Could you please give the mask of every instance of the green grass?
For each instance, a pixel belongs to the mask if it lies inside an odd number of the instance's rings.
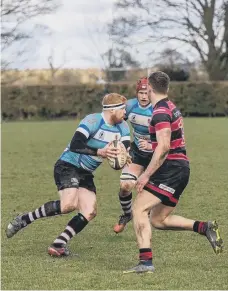
[[[119,176],[120,172],[114,171],[105,163],[95,173],[95,180],[97,188],[98,208],[98,216],[77,236],[70,242],[70,248],[74,255],[68,258],[56,259],[47,256],[47,248],[53,240],[64,228],[72,214],[38,221],[22,231],[10,240],[6,239],[4,230],[8,222],[18,213],[33,210],[47,201],[59,198],[53,180],[53,165],[72,136],[76,126],[75,122],[71,121],[54,122],[8,123],[2,124],[2,234],[2,289],[27,290],[45,290],[106,289],[143,290],[154,289],[158,290],[171,289],[228,289],[228,253],[226,247],[222,255],[216,256],[206,239],[202,236],[189,232],[153,231],[153,249],[156,272],[152,274],[137,275],[133,274],[123,275],[121,271],[137,263],[138,251],[131,222],[125,232],[118,236],[113,233],[112,228],[121,212],[118,200]],[[228,239],[227,215],[228,173],[228,120],[224,118],[218,119],[199,119],[194,118],[185,120],[185,132],[187,143],[187,147],[191,162],[191,180],[175,212],[189,218],[205,220],[216,218],[221,228],[222,236],[226,243]]]

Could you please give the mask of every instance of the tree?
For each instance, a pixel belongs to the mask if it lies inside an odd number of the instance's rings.
[[[55,82],[56,74],[61,70],[66,63],[67,61],[67,50],[65,50],[63,54],[61,63],[59,65],[55,64],[55,52],[53,48],[51,48],[51,50],[47,60],[49,65],[50,73],[51,73],[50,80],[49,79],[50,84],[56,83]]]
[[[121,48],[112,48],[102,55],[102,56],[105,66],[105,73],[107,81],[118,81],[123,80],[126,74],[126,68],[135,68],[139,67],[139,63],[132,57],[130,53]]]
[[[55,10],[58,6],[55,0],[1,0],[1,8],[2,28],[1,32],[2,46],[2,50],[6,49],[13,44],[13,43],[30,37],[23,27],[23,25],[26,21],[39,15],[47,14]]]
[[[190,73],[189,75],[192,65],[188,60],[187,58],[183,58],[185,57],[180,53],[174,50],[168,48],[162,51],[161,56],[156,65],[157,68],[158,66],[160,70],[163,71],[168,74],[172,82],[173,81],[186,81],[189,79]]]
[[[181,43],[193,48],[198,54],[202,63],[207,71],[211,80],[224,80],[228,78],[228,4],[227,0],[161,0],[157,1],[153,0],[117,0],[116,7],[118,10],[118,15],[110,26],[110,32],[115,40],[119,43],[124,44],[133,45],[133,39],[136,34],[140,35],[142,42],[151,41],[168,45],[176,43]]]

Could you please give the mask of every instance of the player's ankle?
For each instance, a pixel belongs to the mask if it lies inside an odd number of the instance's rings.
[[[193,231],[198,233],[202,235],[206,235],[207,226],[207,222],[199,221],[195,221],[193,225]]]
[[[140,263],[141,263],[145,265],[152,265],[152,252],[151,248],[140,248],[139,251],[139,259]]]
[[[147,266],[152,266],[153,265],[152,260],[152,259],[148,260],[145,261],[141,260],[140,259],[140,263]]]

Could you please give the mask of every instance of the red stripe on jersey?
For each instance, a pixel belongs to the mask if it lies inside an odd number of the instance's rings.
[[[149,133],[155,133],[155,127],[150,125],[149,126]]]
[[[181,137],[180,139],[178,139],[171,141],[170,146],[171,149],[174,149],[180,147],[184,147],[185,145],[185,143]]]
[[[172,160],[176,160],[176,159],[180,160],[184,160],[188,161],[189,160],[185,154],[179,153],[175,153],[177,154],[168,154],[167,159]]]
[[[163,113],[168,114],[172,119],[172,114],[170,110],[168,108],[164,107],[160,107],[156,109],[156,107],[153,112],[152,117],[157,114],[162,114],[160,113],[165,114]]]
[[[145,185],[146,187],[150,188],[150,189],[155,191],[158,192],[158,193],[163,195],[169,197],[169,200],[175,203],[179,202],[178,201],[178,200],[174,198],[172,194],[162,189],[161,189],[158,187],[149,183]]]
[[[169,100],[168,102],[167,100],[167,103],[169,107],[169,108],[171,111],[177,107]]]
[[[159,122],[159,123],[155,125],[155,131],[156,131],[166,128],[170,128],[171,127],[170,122]]]
[[[158,144],[157,142],[152,142],[152,150],[155,150]]]
[[[178,130],[181,126],[183,124],[182,117],[179,117],[177,120],[171,123],[171,130],[174,131]]]

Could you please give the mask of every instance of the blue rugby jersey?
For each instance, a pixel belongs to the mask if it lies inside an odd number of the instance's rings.
[[[106,123],[104,118],[103,113],[95,113],[87,116],[81,121],[76,131],[79,131],[87,137],[87,145],[94,148],[99,149],[103,148],[110,142],[116,139],[116,138],[121,141],[130,140],[130,130],[128,125],[126,121],[120,123],[115,125],[110,125]],[[69,150],[70,142],[60,157],[61,160],[65,161],[74,165],[79,168],[82,168],[88,171],[92,172],[102,163],[103,159],[102,157],[96,156],[87,155],[73,152]]]
[[[130,122],[133,128],[133,134],[134,142],[138,148],[139,143],[139,139],[143,139],[146,140],[151,143],[150,138],[149,127],[152,115],[153,109],[151,104],[150,104],[146,107],[141,107],[136,97],[127,101],[126,110],[126,117]],[[147,150],[143,150],[141,151],[148,152],[152,152],[152,148],[151,146],[151,151]]]

